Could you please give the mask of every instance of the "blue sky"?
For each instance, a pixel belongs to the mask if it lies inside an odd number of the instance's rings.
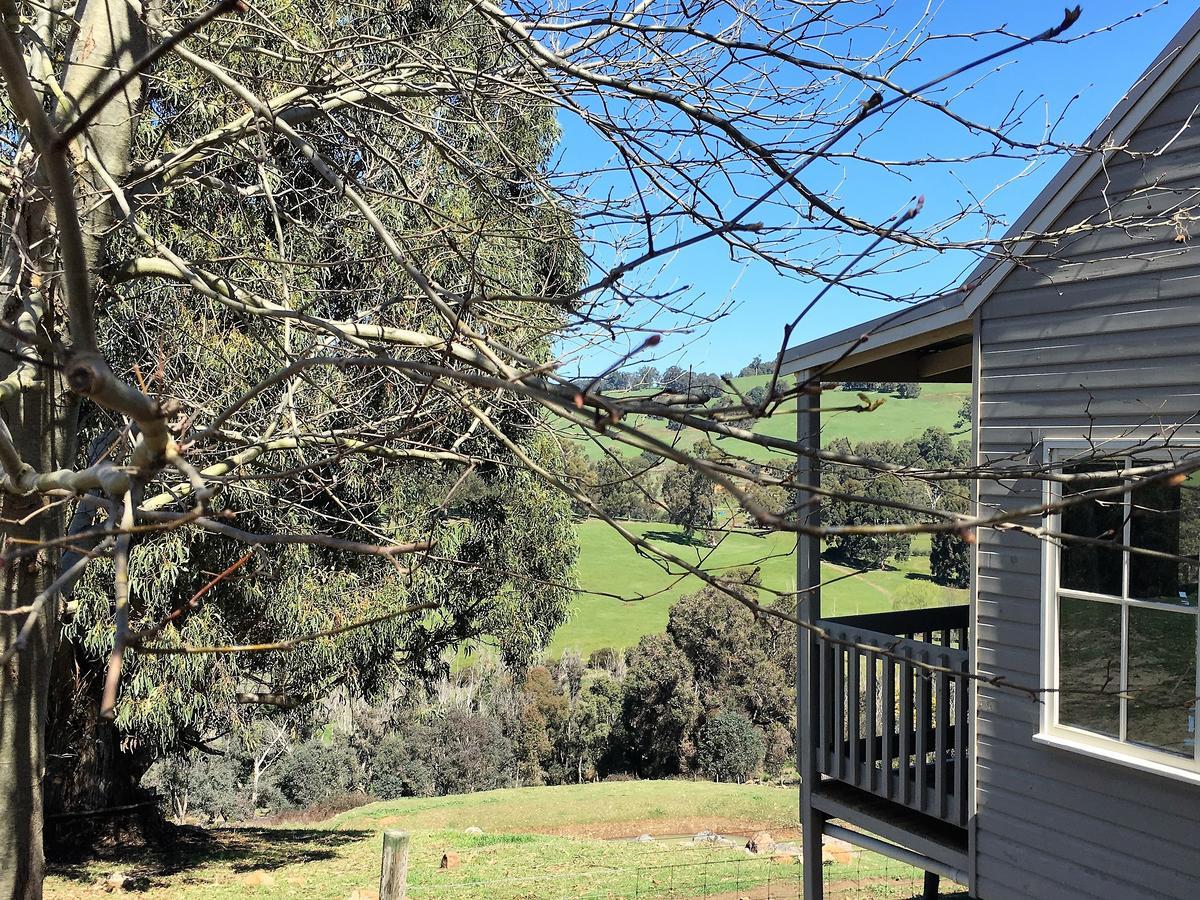
[[[1070,43],[1034,45],[1015,55],[981,81],[974,75],[961,76],[950,87],[972,89],[954,99],[951,108],[972,119],[986,122],[1000,119],[1016,97],[1027,110],[1025,136],[1036,135],[1045,123],[1062,117],[1054,138],[1066,143],[1083,141],[1196,8],[1178,0],[1153,6],[1115,0],[1090,0],[1071,34],[1085,34],[1144,9],[1145,14],[1109,30]],[[781,276],[763,262],[730,259],[727,246],[712,240],[673,259],[655,278],[656,285],[679,289],[702,310],[713,311],[732,304],[732,310],[711,326],[666,337],[654,361],[661,368],[674,363],[712,372],[736,371],[757,354],[769,359],[778,351],[782,329],[821,288],[816,281]],[[1006,222],[1019,215],[1064,162],[1060,155],[1033,166],[1025,159],[989,160],[961,165],[911,169],[902,177],[884,176],[876,171],[849,172],[837,194],[848,212],[877,222],[903,208],[917,193],[926,195],[926,210],[914,226],[929,225],[953,211],[966,195],[989,196],[986,208]],[[927,152],[948,156],[980,148],[979,139],[940,115],[903,110],[865,148],[885,158],[916,158]],[[938,33],[967,32],[1004,25],[1021,34],[1035,33],[1059,21],[1060,3],[947,0],[933,25]],[[954,286],[975,261],[969,253],[943,253],[911,260],[891,275],[868,282],[868,287],[896,296],[936,293]],[[895,309],[894,303],[865,299],[835,288],[806,318],[791,343],[797,343],[858,323]],[[975,45],[957,41],[929,44],[921,59],[902,72],[905,85],[946,70],[1006,43],[998,38]],[[569,167],[588,151],[577,129],[564,122],[563,158]],[[579,364],[586,370],[601,367],[627,347],[618,343],[605,352],[587,354]],[[950,234],[962,240],[986,236],[981,221],[966,221]],[[923,4],[897,5],[895,27],[901,27]],[[994,222],[988,235],[998,238],[1004,224]],[[839,181],[838,173],[829,171],[824,178]]]

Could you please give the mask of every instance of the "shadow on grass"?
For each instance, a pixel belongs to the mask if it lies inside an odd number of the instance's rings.
[[[898,568],[890,562],[885,561],[882,566],[874,566],[847,556],[841,551],[837,549],[825,548],[821,554],[821,560],[845,568],[849,568],[854,570],[853,574],[858,575],[887,572],[898,572]]]
[[[133,847],[111,846],[98,848],[85,859],[50,864],[50,874],[81,883],[92,884],[96,879],[99,869],[123,872],[132,876],[139,890],[165,886],[165,879],[215,865],[228,866],[233,872],[268,871],[296,862],[313,862],[334,858],[339,847],[370,838],[376,833],[369,830],[337,830],[306,828],[244,828],[191,829],[162,845]]]
[[[931,576],[927,574],[915,572],[908,572],[904,574],[906,579],[938,584],[938,582]]]
[[[711,549],[702,536],[696,533],[690,539],[680,532],[670,531],[649,530],[643,533],[645,538],[657,541]]]

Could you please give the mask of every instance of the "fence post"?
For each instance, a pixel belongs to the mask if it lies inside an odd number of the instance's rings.
[[[388,830],[384,832],[379,895],[380,900],[405,900],[407,886],[407,871],[410,835],[406,832],[397,830]]]

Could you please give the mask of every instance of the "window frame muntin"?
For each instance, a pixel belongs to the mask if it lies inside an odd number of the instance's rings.
[[[1121,610],[1121,692],[1128,691],[1128,650],[1129,610],[1131,606],[1169,611],[1181,615],[1191,615],[1195,626],[1197,658],[1195,696],[1200,698],[1200,599],[1194,607],[1129,597],[1129,552],[1122,552],[1122,596],[1059,588],[1059,547],[1053,540],[1043,540],[1042,561],[1041,646],[1041,683],[1049,689],[1041,708],[1039,728],[1033,739],[1045,744],[1072,750],[1160,774],[1200,784],[1200,703],[1193,706],[1192,758],[1134,743],[1127,739],[1128,700],[1121,698],[1119,739],[1059,722],[1059,597],[1063,596],[1118,605]],[[1200,452],[1200,445],[1155,445],[1142,441],[1106,441],[1103,449],[1124,460],[1119,475],[1129,470],[1134,453],[1144,458],[1158,454],[1168,458],[1173,451],[1191,455]],[[1068,452],[1094,450],[1095,443],[1077,440],[1046,441],[1042,445],[1043,464],[1055,468],[1086,463],[1087,459],[1065,460]],[[1131,491],[1122,495],[1123,512],[1122,543],[1129,547],[1132,526]],[[1048,479],[1043,486],[1043,501],[1050,506],[1061,497],[1063,484]],[[1054,532],[1061,532],[1061,512],[1055,511],[1047,516],[1047,527]]]

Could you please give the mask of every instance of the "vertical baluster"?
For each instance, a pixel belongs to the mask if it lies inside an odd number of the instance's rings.
[[[883,795],[890,800],[895,796],[892,771],[892,762],[896,754],[896,691],[894,673],[896,664],[892,657],[885,657],[881,660],[883,668],[883,682],[881,700],[883,705],[882,756]]]
[[[912,664],[907,657],[900,662],[900,755],[899,760],[900,802],[906,805],[911,805],[910,772],[910,758],[913,748],[913,682],[914,676]],[[910,656],[911,650],[906,648],[904,652],[906,657]]]
[[[833,713],[833,686],[832,653],[828,640],[824,637],[817,639],[819,675],[818,714],[819,727],[817,763],[819,771],[824,774],[833,774],[830,765],[830,749],[832,741],[831,724]]]
[[[844,738],[845,712],[843,699],[845,690],[844,661],[845,648],[839,645],[831,645],[833,657],[833,716],[831,725],[833,732],[832,750],[833,754],[833,775],[840,780],[844,779],[845,772],[844,759]]]
[[[967,678],[961,675],[955,677],[955,708],[954,712],[955,728],[955,780],[957,823],[965,827],[967,823],[970,785],[967,743],[969,739],[969,708],[971,687]]]
[[[854,647],[848,649],[847,660],[849,679],[847,694],[847,719],[850,756],[849,765],[849,782],[857,786],[862,786],[861,772],[860,719],[862,708],[860,688],[860,674],[861,656],[859,651]]]
[[[876,695],[877,681],[876,668],[878,659],[873,652],[864,653],[866,669],[865,697],[866,701],[865,734],[866,739],[865,756],[865,780],[864,785],[868,790],[882,792],[881,788],[876,788],[876,763],[878,755],[878,746],[879,730],[877,726]]]
[[[935,675],[936,702],[935,751],[935,775],[936,815],[944,821],[948,815],[947,799],[950,785],[947,778],[949,710],[949,687],[950,677],[948,673],[940,672]],[[949,667],[949,656],[943,653],[937,656],[938,665]]]
[[[925,813],[929,806],[927,792],[927,759],[930,748],[929,733],[931,722],[931,685],[928,669],[919,668],[916,673],[916,803],[914,807]],[[921,650],[919,658],[921,662],[929,662],[929,657],[927,652]]]

